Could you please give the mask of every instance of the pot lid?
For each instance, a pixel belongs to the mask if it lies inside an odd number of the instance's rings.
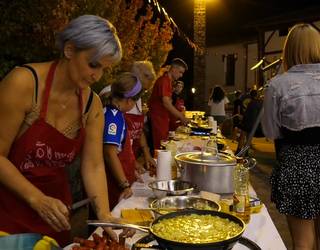
[[[216,166],[235,165],[236,163],[236,158],[230,155],[219,153],[217,155],[207,152],[184,152],[186,153],[181,153],[176,155],[175,158],[178,162],[180,162],[203,165],[203,164],[211,166]]]

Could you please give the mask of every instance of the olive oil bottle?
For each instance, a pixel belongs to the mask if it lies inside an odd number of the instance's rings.
[[[242,158],[237,160],[237,164],[234,170],[234,184],[233,205],[233,212],[237,217],[241,218],[244,222],[248,224],[250,220],[250,211],[249,190],[249,168],[244,164],[244,160]]]

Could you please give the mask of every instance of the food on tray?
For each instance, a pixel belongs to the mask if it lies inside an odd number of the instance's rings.
[[[134,224],[137,223],[144,223],[148,224],[153,221],[153,216],[151,211],[146,209],[122,209],[121,212],[121,217],[127,221]]]
[[[253,213],[259,213],[261,210],[263,206],[263,204],[260,200],[259,198],[255,197],[250,197],[250,212]],[[232,214],[233,206],[233,200],[231,199],[221,199],[220,201],[221,211]]]
[[[73,241],[78,244],[71,247],[72,250],[106,250],[104,249],[113,250],[130,250],[124,246],[124,241],[124,240],[119,239],[119,242],[122,242],[123,244],[119,244],[118,242],[112,241],[111,240],[105,232],[103,232],[103,236],[101,236],[95,233],[92,235],[93,239],[93,240],[84,239],[79,237],[75,237]]]
[[[204,215],[192,214],[190,215],[184,215],[176,217],[165,219],[162,220],[152,226],[153,232],[158,236],[165,239],[177,242],[188,243],[210,243],[222,241],[234,237],[242,232],[242,227],[238,224],[228,219],[219,217],[220,216]]]
[[[176,134],[175,133],[175,137],[174,135],[173,140],[179,141],[180,140],[184,140],[188,139],[188,135],[180,133]]]
[[[177,133],[183,133],[188,134],[192,131],[191,130],[189,127],[185,126],[179,126],[176,130]]]

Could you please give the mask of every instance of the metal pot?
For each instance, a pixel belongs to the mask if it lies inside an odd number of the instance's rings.
[[[189,181],[197,186],[199,190],[207,191],[222,194],[229,194],[234,192],[233,176],[233,172],[236,165],[236,157],[223,153],[213,154],[206,152],[186,152],[175,155],[175,159],[180,170],[181,176],[181,180],[185,181]]]
[[[220,211],[221,209],[220,205],[216,202],[199,197],[195,196],[170,196],[158,199],[157,199],[150,203],[149,208],[154,209],[153,211],[155,215],[156,219],[157,218],[161,215],[166,214],[172,212],[179,211],[183,209],[205,210],[209,210]]]
[[[189,182],[178,180],[161,180],[157,181],[149,182],[148,187],[153,190],[154,195],[158,198],[161,198],[167,196],[171,196],[186,195],[191,194],[196,187],[196,186]]]

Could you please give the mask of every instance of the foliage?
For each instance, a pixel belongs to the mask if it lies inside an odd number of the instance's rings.
[[[152,61],[157,73],[166,60],[168,54],[172,47],[171,41],[173,33],[169,20],[164,21],[154,17],[153,8],[149,5],[146,7],[145,14],[142,14],[146,4],[143,0],[48,0],[44,1],[36,0],[19,0],[13,1],[8,0],[0,2],[0,34],[0,43],[2,47],[0,54],[0,80],[14,65],[20,65],[27,62],[38,62],[52,59],[58,57],[59,53],[55,48],[55,34],[60,30],[74,17],[85,14],[93,14],[101,16],[112,22],[117,29],[123,48],[123,58],[120,64],[111,69],[95,87],[98,91],[107,83],[113,83],[114,75],[121,71],[130,70],[132,62],[136,60],[148,60]]]

